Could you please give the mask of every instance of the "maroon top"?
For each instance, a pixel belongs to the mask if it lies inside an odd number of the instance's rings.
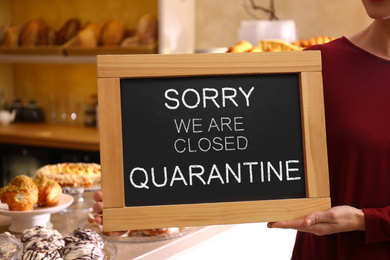
[[[349,259],[357,260],[361,259],[390,260],[390,61],[378,57],[354,45],[344,37],[326,44],[311,47],[310,50],[321,50],[322,56],[322,62],[324,93],[330,179],[330,189],[332,206],[343,205],[349,205],[363,210],[365,214],[366,231],[354,231],[319,237],[314,235],[298,232],[292,259],[322,260]]]

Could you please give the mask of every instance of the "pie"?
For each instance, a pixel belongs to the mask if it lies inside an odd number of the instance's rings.
[[[38,178],[44,176],[57,182],[63,187],[90,187],[101,183],[101,168],[99,164],[93,163],[68,163],[61,163],[43,166],[36,171],[36,177]]]

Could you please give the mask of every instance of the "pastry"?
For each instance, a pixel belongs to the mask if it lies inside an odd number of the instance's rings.
[[[90,229],[78,229],[64,236],[65,244],[63,251],[63,260],[70,259],[83,259],[80,257],[88,255],[90,258],[87,259],[104,259],[104,255],[103,251],[104,247],[104,243],[102,239],[98,233]]]
[[[92,30],[92,31],[94,34],[96,40],[98,41],[100,38],[102,26],[100,23],[96,22],[88,22],[84,25],[83,29],[88,29]]]
[[[252,44],[249,42],[245,40],[241,40],[235,45],[230,48],[229,49],[227,52],[235,53],[236,52],[247,52],[253,48]]]
[[[41,176],[40,178],[35,178],[33,182],[37,185],[39,193],[38,194],[38,206],[48,207],[57,205],[60,199],[61,198],[59,198],[62,193],[62,189],[61,187],[56,181],[49,179],[45,176]]]
[[[2,41],[2,46],[11,47],[18,47],[19,43],[19,38],[20,30],[19,26],[11,24],[9,25],[4,27],[4,33],[1,43]]]
[[[81,24],[80,20],[76,18],[72,18],[65,22],[59,30],[57,31],[56,36],[56,43],[57,45],[61,45],[65,43],[75,36],[80,29],[81,28]]]
[[[0,189],[0,198],[1,202],[8,204],[9,210],[14,211],[29,211],[33,210],[34,204],[38,203],[38,189],[32,178],[25,175],[19,175],[14,178],[7,186]]]
[[[57,259],[61,260],[72,259],[95,259],[104,260],[104,243],[99,234],[92,230],[88,229],[78,229],[64,236],[61,235],[57,230],[40,226],[36,226],[25,230],[21,236],[21,241],[24,246],[24,251],[21,259],[31,260],[32,259]]]
[[[36,226],[29,229],[24,230],[21,237],[21,241],[24,246],[24,251],[22,259],[61,259],[61,250],[64,248],[65,244],[63,237],[57,230],[40,226]]]
[[[139,21],[134,35],[127,37],[122,41],[121,46],[131,47],[132,46],[147,45],[156,44],[158,39],[158,21],[155,15],[150,14],[146,14],[141,17]]]
[[[123,23],[119,21],[108,21],[102,28],[100,41],[102,46],[113,46],[120,45],[125,36],[126,31]]]
[[[287,51],[298,51],[302,50],[302,48],[294,45],[286,41],[278,39],[271,39],[269,40],[262,40],[258,42],[258,45],[263,51],[268,52]]]
[[[97,38],[96,38],[94,33],[91,29],[87,28],[80,30],[77,34],[77,45],[81,47],[85,47],[92,48],[96,47],[98,45]]]
[[[44,20],[40,19],[35,19],[28,23],[24,29],[22,31],[20,37],[20,46],[42,46],[51,45],[53,42],[53,31],[49,28]]]
[[[143,45],[153,44],[157,42],[158,28],[158,22],[156,16],[151,14],[146,14],[141,17],[138,23],[136,33],[140,38],[140,44]]]
[[[145,236],[151,236],[168,235],[173,234],[178,232],[181,230],[178,228],[157,228],[153,229],[144,229],[139,231]]]
[[[313,45],[319,44],[323,44],[331,41],[335,39],[333,37],[323,36],[318,36],[316,37],[315,37],[307,39],[302,39],[294,42],[293,45],[304,48],[309,47]]]
[[[63,187],[89,187],[95,184],[100,184],[101,180],[101,169],[99,164],[93,163],[58,163],[60,164],[47,165],[42,167],[37,170],[36,174],[36,178],[41,178],[39,177],[45,176],[50,179],[54,180],[59,183]]]

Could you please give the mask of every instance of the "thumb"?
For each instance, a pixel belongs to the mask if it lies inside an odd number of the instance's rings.
[[[304,223],[304,225],[307,227],[311,226],[318,223],[319,221],[319,216],[318,212],[315,212],[310,214],[305,218]]]

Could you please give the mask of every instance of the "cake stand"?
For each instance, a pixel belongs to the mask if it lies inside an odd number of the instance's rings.
[[[72,196],[65,194],[61,194],[59,203],[55,206],[51,207],[36,207],[31,211],[11,211],[7,209],[0,209],[0,215],[10,216],[12,219],[11,224],[8,230],[14,233],[22,233],[26,229],[31,228],[38,225],[50,228],[54,226],[50,221],[51,214],[59,212],[65,209],[72,204],[73,200],[74,200]]]
[[[72,204],[70,206],[63,210],[63,212],[79,212],[88,211],[88,212],[92,210],[92,204],[87,202],[85,198],[85,192],[93,192],[101,189],[101,185],[95,185],[97,186],[87,187],[62,187],[63,193],[72,196],[74,200]]]

